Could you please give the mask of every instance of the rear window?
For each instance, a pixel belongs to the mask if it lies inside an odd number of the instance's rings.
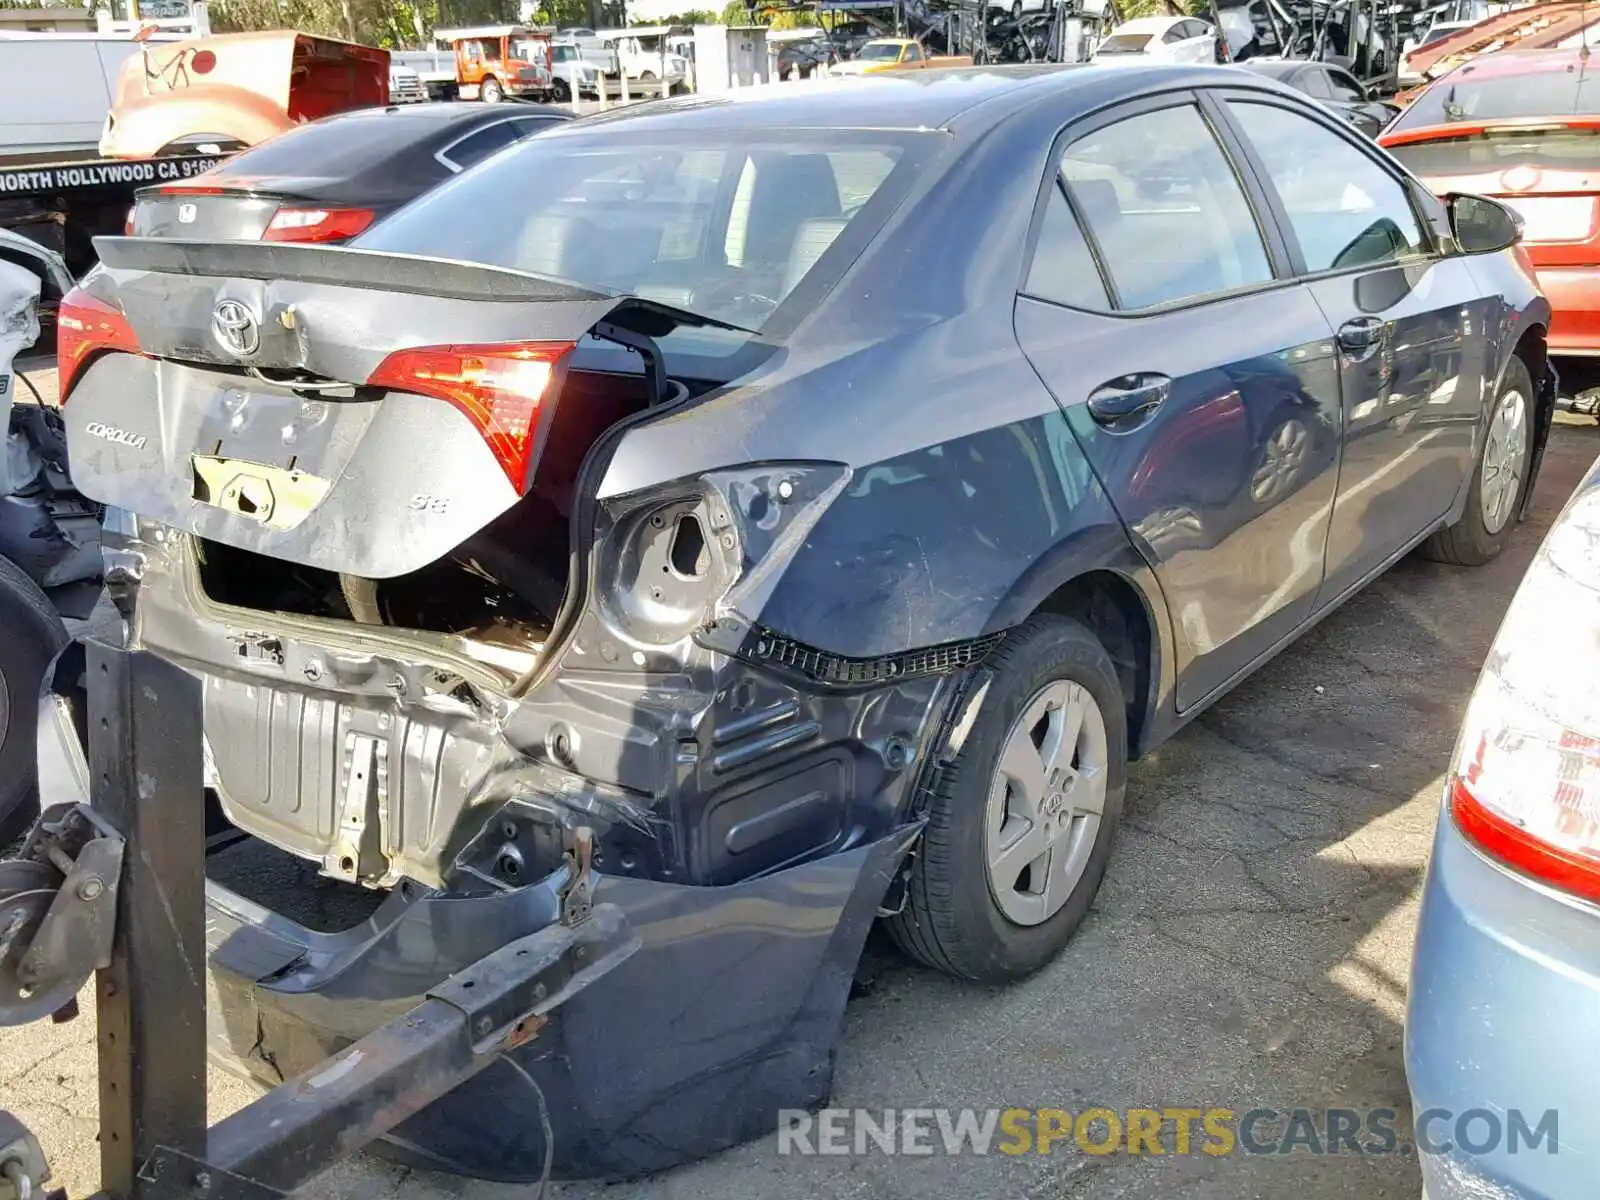
[[[1466,65],[1424,91],[1391,127],[1395,130],[1461,122],[1477,122],[1600,114],[1600,75],[1590,76],[1575,62],[1569,69],[1477,78],[1473,65]]]
[[[858,248],[881,226],[930,137],[916,134],[770,131],[739,131],[698,131],[694,140],[667,141],[661,135],[555,136],[534,139],[487,161],[409,205],[356,241],[361,248],[478,262],[536,273],[650,299],[750,331],[759,331],[786,297],[804,281],[829,285],[846,264],[827,252],[843,238]]]
[[[1390,152],[1418,177],[1429,178],[1496,173],[1521,165],[1545,170],[1593,168],[1600,165],[1600,130],[1556,127],[1544,129],[1496,129],[1392,147]]]
[[[400,114],[384,114],[367,116],[343,116],[295,127],[235,156],[207,173],[207,179],[234,177],[277,176],[346,178],[361,174],[444,125],[425,118],[419,121]]]
[[[1119,54],[1141,54],[1151,39],[1151,34],[1139,34],[1125,33],[1111,35],[1101,42],[1095,53],[1101,56]]]

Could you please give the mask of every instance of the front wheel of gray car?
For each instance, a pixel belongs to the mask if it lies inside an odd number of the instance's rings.
[[[1536,394],[1530,371],[1520,359],[1512,358],[1490,409],[1464,510],[1459,521],[1435,534],[1423,545],[1424,554],[1435,561],[1464,566],[1484,565],[1499,554],[1516,522],[1530,480],[1536,411]]]
[[[932,967],[963,978],[997,981],[1023,977],[1045,965],[1062,950],[1084,918],[1105,872],[1125,787],[1127,748],[1125,702],[1112,662],[1094,634],[1074,619],[1041,615],[1015,630],[989,662],[992,677],[980,712],[957,759],[940,777],[929,807],[928,824],[913,859],[904,908],[887,922],[890,934],[906,953]]]

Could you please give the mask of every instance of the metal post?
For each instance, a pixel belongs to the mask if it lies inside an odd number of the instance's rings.
[[[660,73],[660,94],[663,99],[670,95],[670,84],[667,73],[667,52],[665,40],[665,35],[661,41],[659,53]]]
[[[158,1194],[156,1181],[139,1179],[139,1167],[159,1145],[198,1155],[204,1152],[206,1124],[206,965],[204,887],[205,835],[200,684],[190,674],[146,652],[131,653],[93,640],[87,645],[90,779],[93,809],[126,838],[124,872],[118,898],[117,933],[111,965],[97,976],[102,1187],[106,1196],[130,1200]]]

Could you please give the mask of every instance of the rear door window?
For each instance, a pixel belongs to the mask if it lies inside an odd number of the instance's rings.
[[[1095,243],[1121,309],[1137,309],[1218,293],[1271,280],[1273,275],[1261,231],[1232,166],[1197,107],[1182,105],[1129,117],[1089,133],[1069,145],[1062,158],[1060,173]]]
[[[1402,181],[1341,134],[1300,113],[1260,102],[1229,100],[1229,108],[1265,167],[1265,184],[1276,191],[1310,273],[1382,264],[1425,254],[1429,247]]]
[[[1300,90],[1311,97],[1321,99],[1331,99],[1332,95],[1326,73],[1318,68],[1306,68],[1301,71],[1297,81]]]
[[[519,140],[524,135],[517,130],[512,121],[501,121],[478,130],[464,137],[442,151],[438,157],[448,166],[457,171],[466,169],[499,150]]]
[[[1068,200],[1064,183],[1058,176],[1049,190],[1024,288],[1026,294],[1070,307],[1103,310],[1109,307],[1109,300],[1099,270]]]
[[[1348,102],[1359,102],[1365,100],[1365,94],[1353,77],[1339,70],[1325,69],[1332,95],[1337,100]]]

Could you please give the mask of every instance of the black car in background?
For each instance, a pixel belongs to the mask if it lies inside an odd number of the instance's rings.
[[[1244,69],[1272,78],[1314,99],[1343,117],[1369,137],[1375,137],[1399,111],[1397,107],[1370,97],[1367,91],[1350,72],[1337,65],[1319,61],[1255,59],[1238,64]]]
[[[571,117],[565,110],[534,105],[490,106],[473,103],[431,103],[360,110],[306,124],[243,152],[199,176],[138,191],[128,230],[138,236],[257,240],[326,244],[343,242],[423,192],[499,150]]]

